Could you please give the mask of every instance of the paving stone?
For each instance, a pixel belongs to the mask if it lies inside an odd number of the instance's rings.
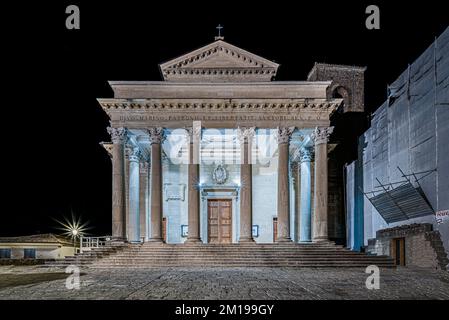
[[[58,270],[45,268],[28,267],[12,268],[0,268],[0,299],[172,299],[311,299],[449,299],[449,272],[407,268],[389,269],[380,269],[380,290],[368,290],[365,285],[367,275],[363,268],[323,268],[317,269],[297,268],[163,268],[121,270],[82,269],[81,284],[80,290],[68,290],[65,285],[66,279],[50,277]],[[29,284],[24,283],[25,275],[32,276]]]

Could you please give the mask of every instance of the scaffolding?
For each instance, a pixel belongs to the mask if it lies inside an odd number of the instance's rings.
[[[404,180],[392,183],[383,184],[377,177],[376,180],[378,185],[374,187],[373,191],[367,192],[362,191],[367,198],[387,223],[391,223],[415,218],[435,214],[435,212],[421,188],[419,181],[437,170],[435,169],[416,173],[406,174],[398,166],[397,168],[400,172]],[[414,176],[414,186],[410,177]]]

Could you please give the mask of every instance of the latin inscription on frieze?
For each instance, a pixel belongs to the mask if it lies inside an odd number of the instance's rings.
[[[313,119],[320,120],[322,116],[318,115],[313,116],[309,115],[262,115],[258,116],[238,115],[172,115],[164,116],[142,115],[125,115],[119,117],[119,121],[141,121],[145,122],[150,121],[201,121],[199,120],[208,121],[273,121],[296,120],[309,120]]]

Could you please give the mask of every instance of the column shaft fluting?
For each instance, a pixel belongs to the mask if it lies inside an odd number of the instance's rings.
[[[315,141],[315,177],[314,204],[313,227],[313,241],[319,242],[320,241],[328,241],[328,174],[327,151],[327,140],[332,131],[332,127],[328,128],[316,128],[313,137]]]
[[[300,241],[305,242],[311,242],[311,181],[312,177],[311,170],[311,156],[309,150],[306,149],[301,151],[300,160],[301,173],[300,178],[301,187],[300,200],[300,227]]]
[[[161,151],[161,144],[164,137],[163,128],[151,128],[147,131],[149,132],[151,147],[151,218],[151,237],[149,241],[156,242],[163,242],[162,225],[163,208],[162,191],[162,174]]]
[[[116,128],[108,127],[108,131],[111,137],[113,143],[112,158],[112,236],[114,240],[122,241],[126,239],[125,226],[125,216],[126,208],[125,197],[124,162],[124,145],[126,138],[126,128]]]
[[[278,144],[278,185],[277,208],[278,220],[277,224],[278,228],[277,238],[277,242],[291,242],[290,233],[290,212],[289,189],[289,141],[294,128],[278,128],[277,138]]]
[[[148,232],[147,234],[148,226],[147,228],[148,220],[148,209],[147,205],[148,191],[148,171],[149,165],[147,161],[143,160],[140,164],[140,175],[139,180],[140,184],[139,189],[140,194],[139,199],[140,223],[140,237],[146,241],[148,238]]]
[[[140,175],[139,170],[139,161],[140,153],[138,147],[133,146],[129,150],[128,158],[129,162],[129,217],[128,240],[131,242],[140,242],[140,203],[139,199],[140,195],[139,189],[140,189],[139,179]]]
[[[293,232],[294,236],[294,241],[299,243],[300,239],[300,194],[301,190],[300,185],[301,182],[299,173],[300,171],[298,162],[292,162],[291,165],[291,169],[293,186],[294,202],[293,200],[294,206],[294,225],[293,223],[294,228]]]
[[[240,176],[241,183],[240,196],[240,229],[239,242],[254,242],[252,234],[252,161],[251,157],[252,147],[252,140],[255,134],[255,130],[254,126],[249,128],[239,128],[238,131],[241,147],[241,153]]]
[[[200,180],[199,153],[199,146],[201,139],[201,127],[193,127],[187,129],[189,142],[188,183],[188,233],[186,243],[195,243],[202,242],[200,235],[200,195],[199,184]]]

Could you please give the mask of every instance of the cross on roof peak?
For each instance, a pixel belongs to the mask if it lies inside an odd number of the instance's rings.
[[[218,36],[215,37],[215,41],[220,40],[224,40],[224,38],[225,37],[221,36],[221,29],[223,29],[223,27],[220,23],[216,28],[218,31]]]

